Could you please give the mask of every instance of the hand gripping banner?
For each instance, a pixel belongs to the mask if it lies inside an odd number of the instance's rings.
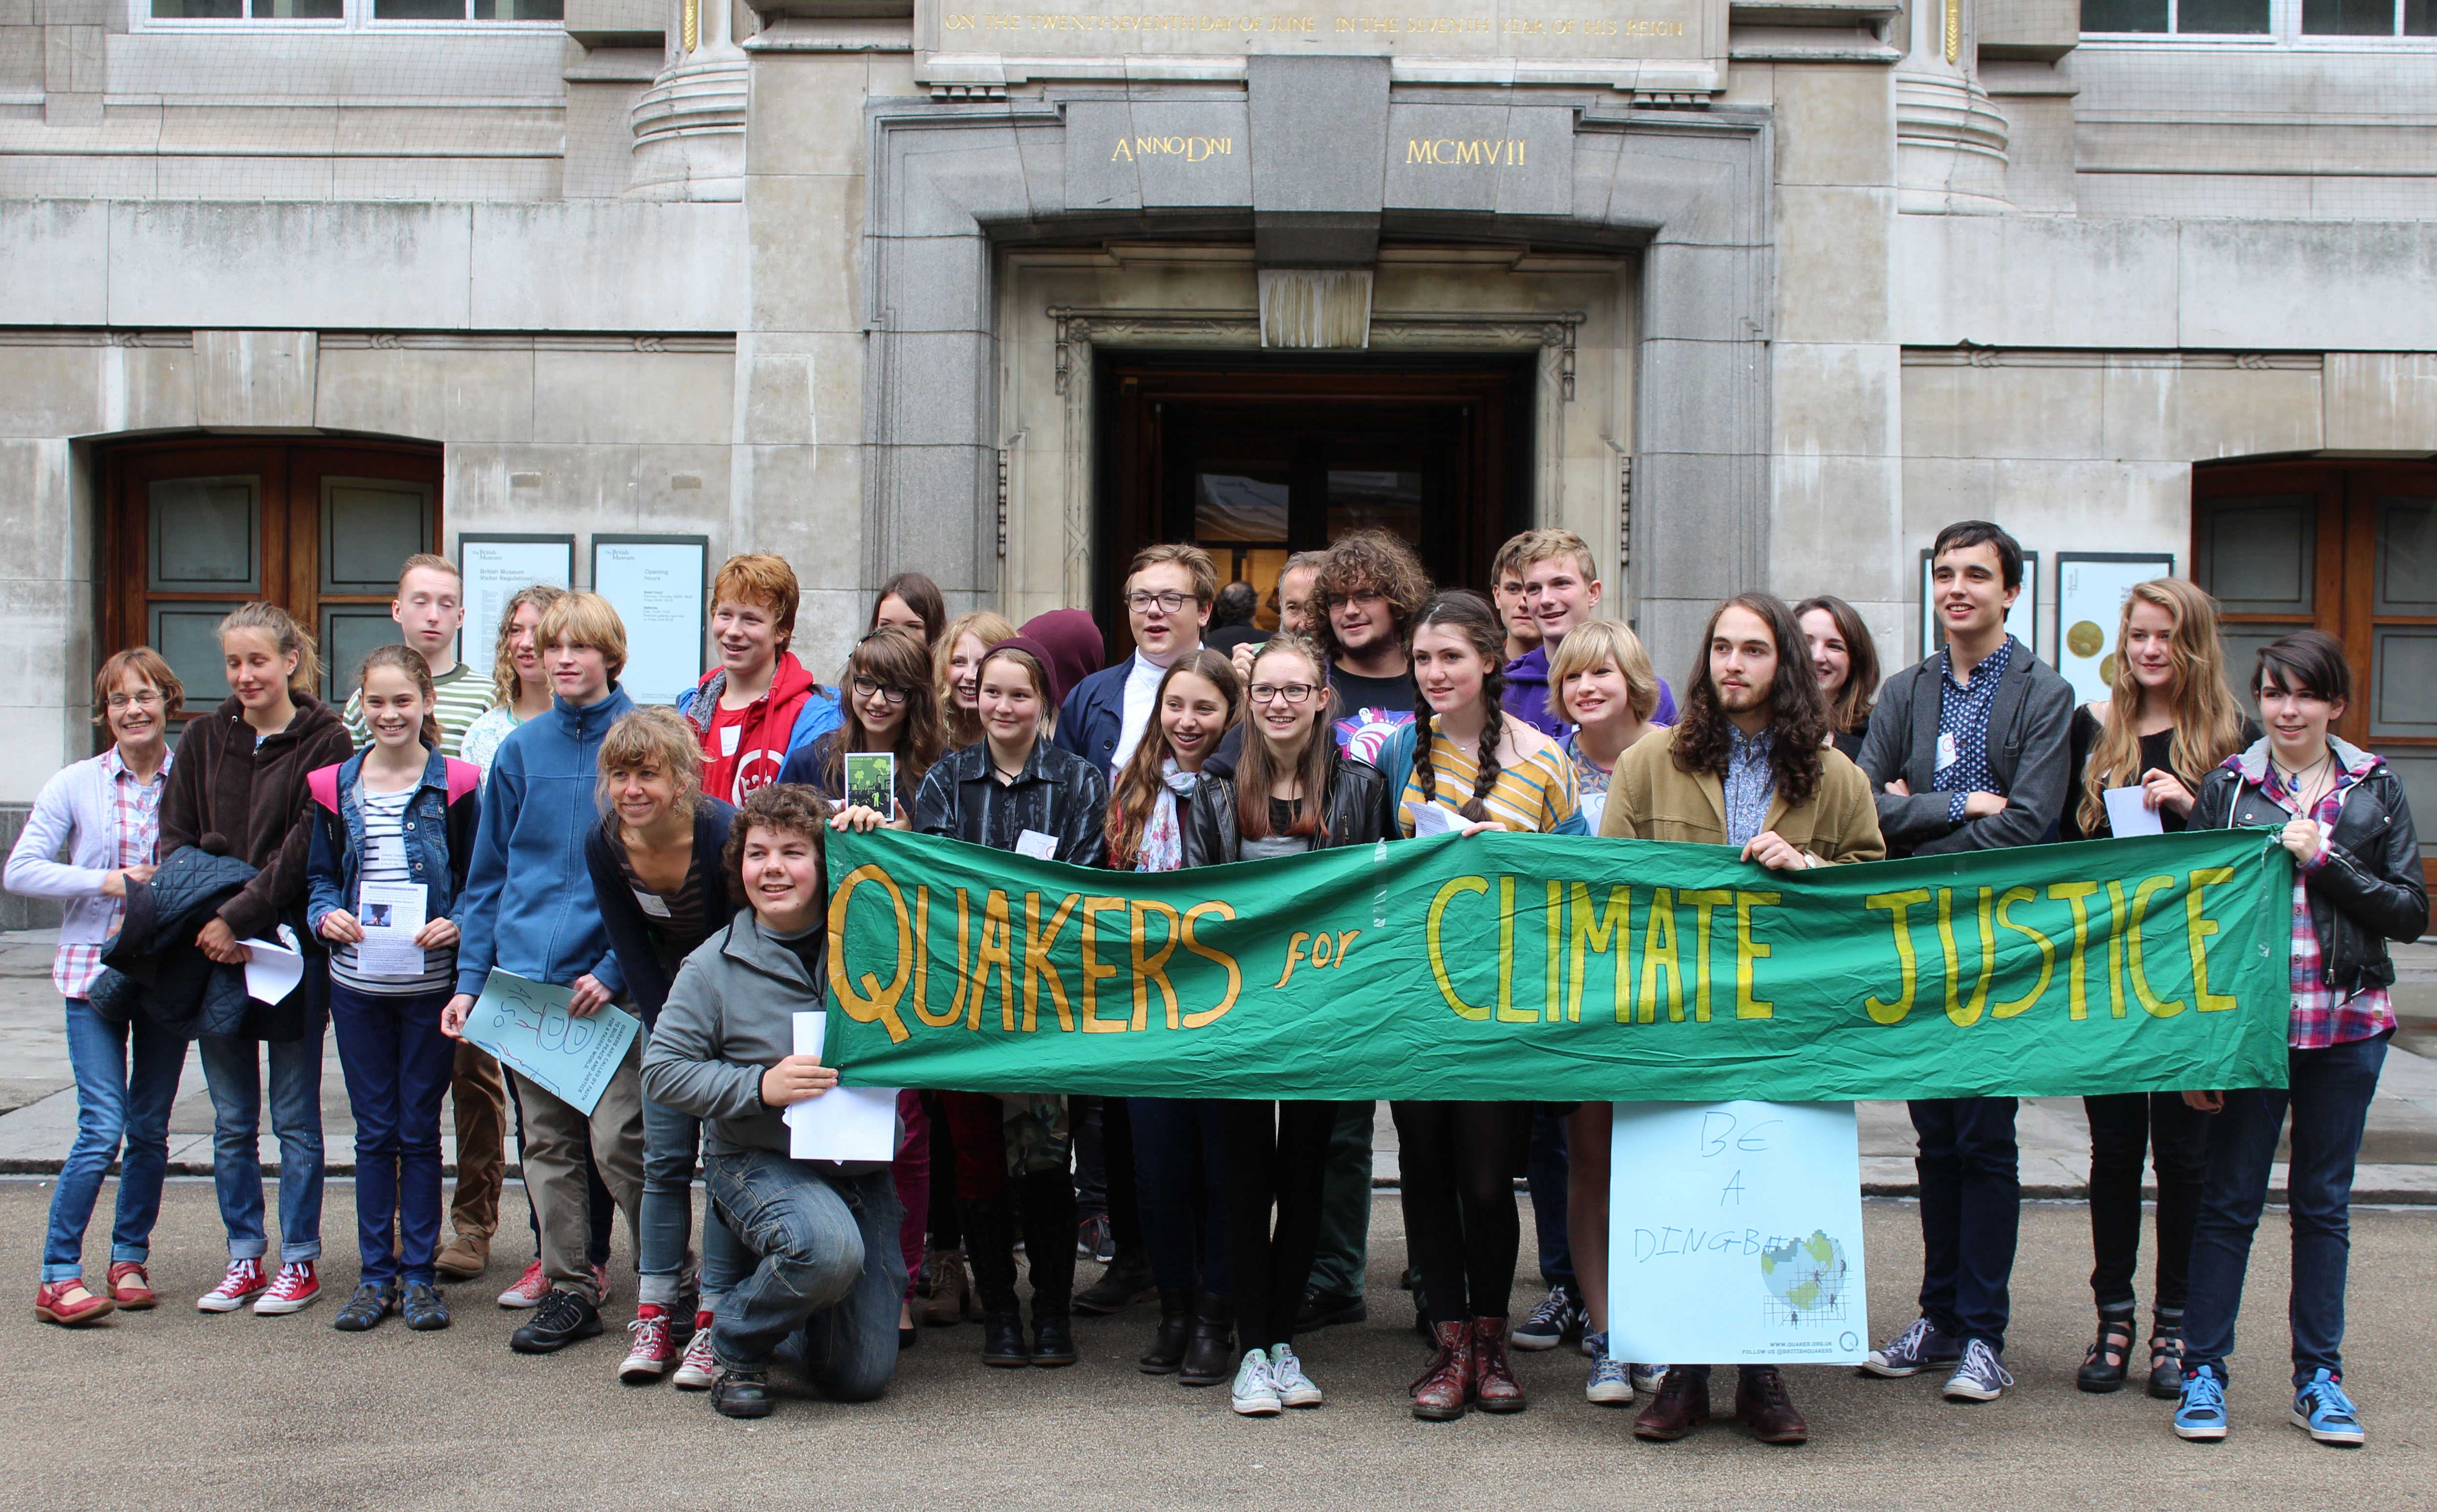
[[[2284,1085],[2289,998],[2290,862],[2265,830],[2206,832],[1937,856],[1783,873],[1743,862],[1729,847],[1495,833],[1393,842],[1164,874],[1102,871],[886,830],[827,836],[833,1052],[846,1083],[962,1090],[1249,1099],[1818,1101],[1996,1095],[2043,1096]]]

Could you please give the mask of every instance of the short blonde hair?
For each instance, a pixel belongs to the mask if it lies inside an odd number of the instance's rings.
[[[459,568],[446,556],[429,553],[416,553],[406,557],[401,566],[397,586],[399,593],[403,592],[407,577],[415,571],[431,571],[440,572],[459,581],[462,592],[463,575]]]
[[[651,766],[668,773],[678,784],[677,811],[692,816],[701,797],[701,748],[691,726],[675,709],[665,706],[642,706],[617,719],[604,737],[598,754],[597,796],[605,810],[612,801],[611,772]]]
[[[1199,546],[1186,542],[1152,544],[1137,552],[1128,566],[1126,582],[1148,568],[1161,565],[1177,565],[1186,569],[1197,603],[1205,607],[1213,603],[1219,588],[1215,561]]]
[[[544,650],[563,642],[602,651],[612,682],[621,675],[627,659],[626,636],[622,618],[606,599],[588,591],[568,591],[545,608],[535,630],[535,646]]]
[[[1549,654],[1547,674],[1552,701],[1560,716],[1572,723],[1563,693],[1565,679],[1574,674],[1590,672],[1604,663],[1614,662],[1627,683],[1630,710],[1637,723],[1647,720],[1657,706],[1660,684],[1646,648],[1630,627],[1618,621],[1592,620],[1568,632],[1553,653]]]
[[[1595,561],[1587,542],[1576,533],[1563,529],[1541,529],[1528,532],[1509,543],[1516,553],[1511,567],[1519,573],[1527,573],[1530,567],[1544,560],[1566,555],[1574,557],[1585,578],[1597,582],[1599,575]]]

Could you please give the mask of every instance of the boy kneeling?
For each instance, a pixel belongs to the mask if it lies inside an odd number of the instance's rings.
[[[785,1347],[817,1388],[833,1400],[868,1400],[881,1395],[896,1368],[898,1303],[907,1282],[898,1242],[901,1211],[888,1163],[793,1160],[782,1109],[835,1086],[837,1071],[793,1051],[793,1013],[825,1008],[827,890],[822,848],[825,805],[807,787],[776,785],[755,790],[740,807],[722,863],[750,908],[690,954],[675,977],[641,1067],[646,1096],[705,1121],[708,1198],[759,1264],[723,1302],[711,1339],[720,1375],[711,1396],[716,1411],[732,1417],[761,1417],[773,1411],[766,1372],[772,1357]]]

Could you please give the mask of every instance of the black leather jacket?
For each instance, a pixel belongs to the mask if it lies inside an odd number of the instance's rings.
[[[2344,792],[2323,864],[2307,877],[2307,899],[2328,985],[2346,996],[2393,983],[2395,976],[2387,941],[2417,940],[2428,927],[2428,904],[2419,845],[2401,782],[2382,762]],[[2266,761],[2263,743],[2204,779],[2189,820],[2189,829],[2282,826],[2293,817],[2261,791]],[[2364,753],[2338,741],[2338,759],[2349,769],[2358,769]]]
[[[1393,803],[1386,775],[1365,762],[1332,751],[1323,817],[1325,833],[1314,849],[1365,844],[1394,836]],[[1235,775],[1206,768],[1196,787],[1181,833],[1182,864],[1187,868],[1242,860]]]
[[[1055,836],[1054,860],[1087,866],[1102,866],[1106,851],[1105,820],[1110,799],[1108,783],[1100,769],[1084,759],[1055,747],[1045,737],[1037,740],[1017,782],[1002,785],[992,776],[992,760],[985,740],[954,751],[932,766],[915,796],[913,823],[917,832],[953,837],[1003,850],[1013,851],[1023,831],[1028,830]]]

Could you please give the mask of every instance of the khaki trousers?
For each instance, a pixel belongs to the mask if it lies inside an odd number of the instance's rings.
[[[458,1042],[450,1088],[457,1145],[457,1174],[450,1210],[450,1226],[457,1237],[487,1240],[496,1234],[505,1169],[504,1146],[508,1097],[497,1061],[469,1041]]]
[[[524,1126],[523,1170],[539,1220],[542,1268],[552,1284],[599,1301],[587,1257],[591,1218],[584,1161],[587,1139],[600,1178],[625,1220],[630,1242],[640,1254],[639,1212],[642,1185],[642,1107],[639,1073],[641,1037],[639,1033],[590,1116],[524,1078],[513,1079]]]

